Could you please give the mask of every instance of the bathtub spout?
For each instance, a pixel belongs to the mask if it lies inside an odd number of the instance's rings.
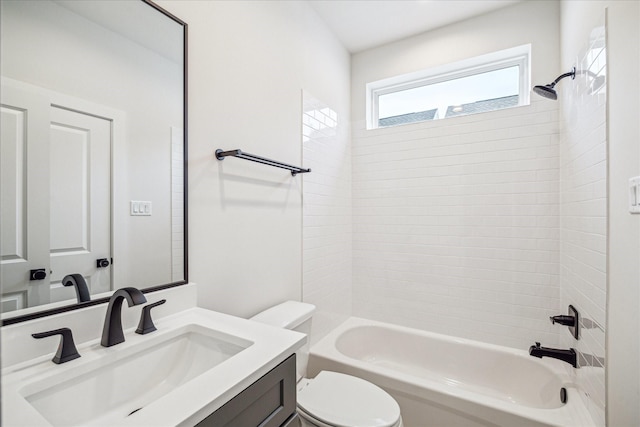
[[[530,347],[529,352],[530,355],[538,358],[547,357],[555,358],[561,360],[570,364],[575,368],[577,368],[577,354],[575,349],[571,348],[568,350],[549,348],[545,347],[541,347],[539,342],[536,342],[535,345]]]

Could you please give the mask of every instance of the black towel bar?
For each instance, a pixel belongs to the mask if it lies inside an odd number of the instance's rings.
[[[286,169],[290,171],[293,176],[299,173],[306,173],[311,172],[311,169],[306,169],[299,167],[290,165],[258,156],[244,152],[239,149],[224,151],[220,149],[216,149],[215,154],[216,158],[221,161],[227,156],[231,156],[275,167]]]

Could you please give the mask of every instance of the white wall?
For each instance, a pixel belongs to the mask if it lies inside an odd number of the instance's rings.
[[[608,213],[609,217],[608,242],[608,293],[606,351],[606,405],[607,426],[636,426],[640,424],[640,410],[638,406],[640,399],[640,357],[638,331],[640,318],[638,311],[640,280],[640,216],[629,214],[627,207],[629,177],[640,175],[640,98],[635,96],[640,90],[640,4],[635,1],[563,1],[562,5],[561,38],[563,69],[570,66],[589,33],[590,28],[607,9],[608,55],[608,171]]]
[[[349,122],[349,55],[306,2],[252,1],[159,1],[160,5],[189,24],[189,260],[190,280],[199,284],[199,305],[240,316],[249,316],[269,306],[287,299],[300,300],[302,291],[302,185],[304,174],[293,177],[288,171],[233,158],[217,161],[213,154],[216,149],[241,149],[253,154],[296,165],[302,165],[301,121],[302,115],[302,89],[307,90],[331,106],[343,120]]]
[[[557,104],[535,96],[529,106],[470,116],[369,131],[365,129],[365,84],[377,80],[524,44],[532,43],[532,81],[545,83],[556,76],[559,68],[559,8],[556,2],[526,2],[352,56],[352,72],[354,256],[354,315],[525,349],[535,341],[551,346],[558,345],[559,332],[547,319],[560,311],[558,258],[559,244],[559,184]]]
[[[567,329],[561,335],[562,348],[574,348],[578,351],[580,368],[572,372],[579,387],[585,404],[597,425],[605,426],[605,349],[607,278],[607,151],[606,67],[607,53],[605,43],[605,17],[603,11],[584,35],[570,65],[566,65],[558,74],[576,66],[576,76],[574,80],[566,79],[558,86],[559,94],[561,130],[560,147],[561,191],[561,249],[560,253],[562,310],[571,304],[578,310],[580,319],[580,339],[576,340]]]

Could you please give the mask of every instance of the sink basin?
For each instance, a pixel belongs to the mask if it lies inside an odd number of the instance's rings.
[[[63,378],[47,380],[43,390],[32,392],[44,386],[37,382],[21,391],[24,397],[52,426],[109,426],[129,416],[182,385],[249,347],[251,342],[195,325],[189,325],[164,336],[161,341],[145,349],[117,359],[106,365],[96,364],[95,369],[71,379]]]
[[[4,427],[84,426],[137,427],[144,426],[181,427],[194,426],[293,354],[307,340],[303,334],[278,328],[200,308],[195,307],[155,320],[158,331],[145,335],[134,334],[134,328],[125,330],[126,342],[107,348],[100,346],[98,332],[95,339],[77,346],[81,357],[58,366],[51,362],[52,353],[2,367],[1,423]]]

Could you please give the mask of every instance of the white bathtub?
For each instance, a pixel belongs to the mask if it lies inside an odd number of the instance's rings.
[[[361,377],[374,383],[388,391],[400,404],[405,427],[490,426],[518,427],[525,426],[562,426],[571,427],[594,426],[569,374],[570,365],[549,358],[539,359],[529,356],[527,350],[518,350],[352,317],[311,348],[308,373],[312,377],[322,370],[331,370]],[[560,390],[564,387],[567,391],[567,404],[561,403]]]

